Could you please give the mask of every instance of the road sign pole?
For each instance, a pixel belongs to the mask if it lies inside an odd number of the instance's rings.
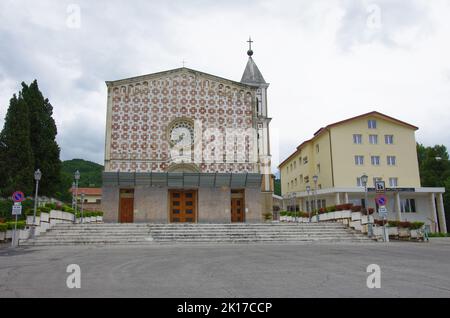
[[[384,216],[383,219],[384,223],[383,221],[384,225],[383,228],[384,240],[385,242],[389,242],[389,236],[387,232],[386,226],[387,220],[386,216]]]
[[[15,248],[16,246],[17,227],[18,217],[16,213],[15,218],[15,225],[13,233],[12,242],[12,248]]]

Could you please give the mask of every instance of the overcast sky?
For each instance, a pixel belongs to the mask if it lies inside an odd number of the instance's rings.
[[[43,93],[53,104],[62,159],[82,158],[103,164],[106,108],[106,80],[114,80],[181,67],[184,59],[187,67],[238,81],[241,77],[247,60],[247,39],[250,34],[253,40],[254,59],[266,80],[271,83],[269,90],[269,112],[273,119],[271,127],[274,168],[303,141],[310,138],[320,127],[345,118],[376,110],[418,126],[417,140],[427,145],[441,144],[450,145],[450,1],[446,0],[364,0],[222,1],[190,0],[176,1],[43,1],[0,0],[0,123],[2,127],[10,97],[19,90],[21,81],[30,82],[36,78]]]

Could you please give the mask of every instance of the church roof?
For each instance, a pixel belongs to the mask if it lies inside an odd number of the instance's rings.
[[[241,83],[252,85],[266,84],[266,83],[263,77],[256,64],[252,58],[253,57],[249,56],[249,59],[247,64],[243,75],[241,81]]]
[[[199,75],[215,80],[223,82],[228,82],[229,84],[241,86],[247,88],[254,88],[254,83],[253,85],[242,82],[239,82],[214,75],[196,70],[184,67],[178,68],[154,73],[127,78],[116,80],[110,81],[106,81],[107,86],[108,85],[112,84],[116,85],[127,84],[131,82],[147,80],[160,77],[165,75],[169,75],[177,73],[181,73],[184,72]]]

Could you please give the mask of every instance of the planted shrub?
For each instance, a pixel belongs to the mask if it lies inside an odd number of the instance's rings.
[[[8,231],[9,230],[13,230],[15,227],[15,223],[17,222],[13,221],[11,221],[6,223]],[[17,229],[24,229],[26,225],[26,222],[24,221],[18,221],[17,224]]]
[[[362,208],[361,206],[352,206],[351,209],[352,212],[361,212]]]
[[[6,232],[8,229],[8,225],[5,223],[0,223],[0,232]]]
[[[423,222],[412,222],[410,228],[412,230],[417,230],[423,227],[425,223]]]

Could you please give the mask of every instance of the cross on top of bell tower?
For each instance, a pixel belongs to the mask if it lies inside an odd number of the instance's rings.
[[[249,57],[250,55],[250,58],[253,54],[253,51],[251,47],[253,42],[251,39],[251,38],[250,36],[248,41],[247,41],[249,44],[249,49],[247,53]]]

